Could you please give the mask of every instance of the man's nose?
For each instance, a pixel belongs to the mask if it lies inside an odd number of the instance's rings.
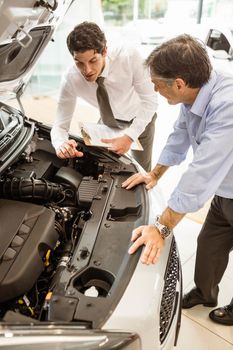
[[[87,74],[91,72],[91,66],[88,64],[87,63],[84,67],[84,71],[86,75]]]

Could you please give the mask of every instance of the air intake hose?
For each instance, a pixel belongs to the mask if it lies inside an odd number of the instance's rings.
[[[24,178],[14,178],[12,179],[8,179],[5,181],[0,181],[0,194],[1,198],[13,199],[26,200],[26,199],[30,200],[58,201],[62,199],[65,195],[63,187],[59,184],[53,183],[48,181],[44,179]]]

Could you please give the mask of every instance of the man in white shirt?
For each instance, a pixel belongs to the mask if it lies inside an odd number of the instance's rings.
[[[154,93],[153,85],[150,79],[149,73],[144,66],[143,61],[136,49],[120,47],[112,48],[107,48],[105,36],[101,29],[95,23],[89,22],[83,22],[74,28],[67,38],[67,46],[74,59],[74,63],[65,74],[62,83],[56,119],[51,132],[52,143],[59,158],[81,157],[83,154],[76,149],[77,145],[76,141],[68,138],[68,133],[71,121],[74,111],[77,97],[82,98],[93,106],[99,107],[96,95],[98,85],[96,81],[99,76],[104,77],[104,83],[108,96],[113,116],[121,129],[127,127],[123,136],[110,139],[101,140],[109,144],[109,150],[119,154],[125,154],[130,148],[132,142],[138,138],[142,145],[145,151],[132,151],[133,155],[146,171],[150,171],[151,167],[151,160],[157,104],[157,97]]]

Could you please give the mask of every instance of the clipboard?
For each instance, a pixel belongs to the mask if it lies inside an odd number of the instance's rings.
[[[126,129],[123,130],[121,129],[110,128],[104,124],[88,123],[79,122],[79,125],[82,137],[86,145],[91,146],[103,147],[108,148],[109,144],[101,142],[101,139],[109,139],[122,136],[125,134]],[[134,150],[143,151],[143,148],[138,139],[131,144],[131,148],[129,149]]]

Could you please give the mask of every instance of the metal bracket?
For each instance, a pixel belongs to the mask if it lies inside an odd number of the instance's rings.
[[[31,35],[24,30],[24,29],[19,27],[18,30],[19,33],[22,32],[25,34],[24,38],[22,40],[18,40],[16,37],[16,41],[20,44],[21,47],[26,48],[31,44],[32,40],[32,39]],[[25,42],[22,41],[24,40]],[[26,38],[26,42],[25,40]]]
[[[53,0],[53,4],[51,5],[48,0],[38,0],[35,5],[35,6],[39,6],[44,7],[51,11],[55,11],[58,5],[58,4],[57,0]]]

